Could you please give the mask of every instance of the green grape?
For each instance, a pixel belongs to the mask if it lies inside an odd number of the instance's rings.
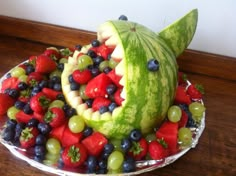
[[[156,135],[155,133],[151,133],[149,134],[144,138],[148,141],[149,144],[151,141],[157,140]]]
[[[78,59],[78,68],[79,70],[83,70],[86,69],[89,65],[93,65],[93,61],[91,57],[87,55],[81,55]]]
[[[86,85],[80,85],[79,94],[80,92],[80,97],[84,100],[90,99],[89,98],[85,93]]]
[[[206,109],[203,104],[202,104],[198,102],[194,102],[190,104],[189,107],[189,111],[191,112],[193,119],[197,122],[198,122],[202,119],[203,115],[203,113],[204,113]]]
[[[83,131],[85,127],[85,123],[83,119],[84,118],[79,117],[81,116],[75,115],[73,116],[69,119],[68,125],[70,130],[70,131],[74,133],[78,133]]]
[[[26,84],[28,77],[27,75],[22,75],[19,77],[18,78],[20,82],[25,82]]]
[[[58,154],[52,154],[48,152],[47,152],[45,156],[45,160],[43,162],[44,164],[49,165],[53,165],[57,163],[60,157],[60,153]]]
[[[178,106],[175,105],[171,106],[168,110],[167,116],[169,120],[170,121],[175,123],[179,121],[181,119],[182,113],[181,108]]]
[[[59,61],[59,63],[68,63],[68,59],[64,58],[61,58]]]
[[[114,139],[110,139],[110,142],[114,145],[114,149],[120,151],[122,151],[121,146],[121,140],[119,139],[112,138]]]
[[[192,142],[192,133],[190,129],[185,127],[183,127],[179,129],[178,134],[178,138],[181,143],[182,146],[190,146]]]
[[[116,62],[112,57],[109,61],[109,66],[112,70],[113,69],[117,66],[118,62]]]
[[[113,175],[114,173],[114,175],[122,173],[122,167],[118,168],[120,169],[114,170],[109,169],[107,173],[109,175]]]
[[[50,73],[49,77],[50,79],[55,76],[60,77],[61,77],[62,72],[56,69],[55,71],[54,69],[54,71]]]
[[[16,119],[16,113],[20,111],[19,109],[18,109],[14,106],[10,107],[7,111],[7,115],[9,118],[10,119]]]
[[[109,155],[108,160],[108,169],[113,170],[117,170],[121,167],[124,160],[124,156],[122,152],[116,150],[114,151]]]
[[[49,153],[55,155],[59,154],[61,149],[61,145],[59,141],[57,139],[53,138],[49,138],[46,143],[46,148]]]
[[[49,108],[58,107],[58,108],[62,108],[63,107],[65,103],[61,100],[54,100],[54,101],[50,103]]]
[[[102,61],[99,65],[99,68],[100,72],[103,72],[104,69],[108,67],[109,67],[109,61],[107,60]]]
[[[26,74],[25,70],[21,67],[16,67],[12,69],[11,72],[11,76],[14,77],[20,77],[21,75],[25,75]]]

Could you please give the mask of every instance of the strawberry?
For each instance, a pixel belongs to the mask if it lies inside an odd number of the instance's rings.
[[[55,70],[57,66],[55,61],[54,61],[49,57],[45,55],[41,55],[37,57],[35,65],[35,72],[46,74],[50,73]]]
[[[12,77],[8,78],[2,81],[1,89],[1,93],[4,93],[5,90],[10,89],[18,89],[18,85],[20,81],[19,80],[19,79],[15,77]]]
[[[195,85],[191,84],[192,85],[189,85],[187,89],[187,94],[192,98],[190,99],[198,100],[202,99],[202,94],[204,94],[204,89],[202,85],[196,84]]]
[[[41,73],[36,72],[32,72],[28,75],[27,80],[27,84],[28,84],[32,87],[36,85],[41,81],[45,78],[44,77]]]
[[[86,83],[92,79],[92,74],[90,70],[86,69],[81,71],[79,70],[75,70],[72,74],[72,78],[73,76],[74,81],[80,84],[88,84]]]
[[[108,142],[107,138],[102,134],[98,132],[94,132],[93,134],[89,136],[82,140],[82,143],[86,148],[88,152],[88,154],[95,156],[99,156],[103,150],[104,147]]]
[[[121,97],[121,93],[122,89],[118,89],[114,94],[114,99],[118,106],[119,104],[119,107],[122,103],[124,99]]]
[[[101,74],[97,76],[88,82],[88,83],[85,90],[85,94],[90,98],[95,98],[100,96],[102,97],[106,97],[107,95],[106,89],[108,85],[112,83],[111,79],[104,73],[101,73]]]
[[[181,85],[186,86],[187,84],[187,75],[184,73],[179,71],[178,74],[178,85]]]
[[[92,104],[93,111],[94,110],[96,111],[100,109],[100,107],[104,106],[108,107],[111,102],[111,100],[104,97],[99,97],[95,98]]]
[[[42,113],[46,111],[49,106],[49,105],[51,101],[43,92],[40,92],[38,93],[30,99],[30,106],[32,110],[38,113]]]
[[[17,121],[17,122],[21,122],[26,123],[32,118],[35,116],[33,114],[29,114],[23,113],[25,112],[21,110],[17,112],[15,116]]]
[[[61,157],[62,157],[62,160],[65,166],[74,168],[83,165],[87,158],[87,153],[86,149],[83,145],[78,143],[67,147],[63,150]]]
[[[148,144],[145,138],[141,138],[140,140],[136,142],[137,141],[132,141],[132,146],[128,152],[128,155],[132,157],[136,160],[140,160],[144,158],[146,155],[148,151]]]
[[[155,140],[153,141],[152,141],[149,143],[148,150],[150,157],[155,160],[159,160],[165,158],[168,154],[166,149],[167,145],[166,146],[165,142],[161,142],[162,140],[157,141]]]
[[[20,142],[21,147],[26,149],[34,146],[36,142],[36,137],[39,133],[37,129],[38,128],[32,127],[26,127],[21,133],[19,140]]]
[[[189,95],[187,94],[186,89],[186,88],[182,86],[178,86],[176,92],[175,98],[174,100],[176,104],[185,104],[189,105],[191,103],[191,99]]]
[[[83,136],[82,132],[80,133],[75,133],[71,132],[67,124],[66,126],[63,133],[61,140],[61,143],[63,147],[66,147],[71,145],[76,144],[80,142]]]
[[[176,153],[177,151],[177,145],[178,137],[177,139],[178,129],[178,123],[168,122],[170,121],[165,121],[156,132],[156,135],[157,139],[166,141],[167,147],[168,152],[170,155]]]
[[[36,63],[37,56],[33,55],[29,57],[28,62],[28,63],[33,65],[34,67]]]
[[[46,49],[43,53],[45,55],[49,57],[54,60],[58,60],[60,57],[60,53],[57,48],[53,47],[50,47]]]
[[[184,110],[180,110],[182,111],[182,115],[180,121],[178,123],[179,127],[177,128],[185,127],[188,121],[188,115]]]
[[[119,85],[121,84],[119,83],[121,78],[123,78],[115,73],[115,69],[114,69],[110,71],[107,75],[118,88],[121,88],[122,86],[123,85]]]
[[[66,48],[62,50],[61,51],[60,53],[62,58],[68,58],[68,57],[73,55],[74,51],[74,49],[72,48]]]
[[[8,109],[9,108],[14,105],[14,101],[15,102],[13,98],[6,94],[2,93],[0,93],[0,115],[2,115],[6,114],[6,113]]]
[[[63,110],[62,109],[57,107],[52,107],[54,108],[50,108],[46,113],[44,117],[44,121],[47,123],[49,123],[52,128],[58,127],[63,124],[66,120],[65,114]]]
[[[45,87],[42,89],[42,91],[47,97],[53,101],[54,100],[56,100],[58,95],[63,93],[62,92],[58,91]]]

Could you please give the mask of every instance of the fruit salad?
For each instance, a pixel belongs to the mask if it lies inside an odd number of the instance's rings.
[[[203,87],[189,82],[184,73],[177,71],[176,62],[170,61],[171,57],[167,56],[167,61],[171,66],[173,73],[170,73],[168,64],[164,69],[164,58],[149,57],[144,61],[134,61],[129,51],[122,49],[120,41],[109,24],[104,24],[98,32],[98,39],[94,39],[90,44],[85,46],[77,45],[73,48],[66,48],[60,49],[53,47],[48,48],[39,55],[29,57],[28,60],[9,71],[1,81],[0,98],[0,112],[2,116],[6,115],[7,119],[1,132],[2,141],[17,147],[17,151],[22,152],[30,159],[48,166],[71,172],[95,174],[128,173],[135,172],[147,166],[145,161],[154,161],[157,166],[167,158],[178,154],[184,150],[195,146],[197,132],[202,125],[205,115],[205,109],[202,99],[204,93]],[[127,25],[127,17],[123,16],[113,25]],[[138,69],[146,77],[147,81],[140,81]],[[171,56],[178,55],[179,50],[173,50]],[[157,102],[155,93],[163,96]],[[158,83],[151,79],[162,76]],[[159,48],[169,51],[164,44]],[[154,83],[161,84],[156,90]],[[132,28],[131,32],[136,32],[137,28]],[[159,35],[164,36],[163,31]],[[133,88],[140,85],[137,89]],[[142,57],[146,58],[146,54]]]

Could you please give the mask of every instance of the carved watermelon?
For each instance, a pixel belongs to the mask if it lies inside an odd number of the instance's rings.
[[[121,138],[127,135],[133,128],[141,129],[143,133],[148,133],[160,124],[165,117],[169,107],[173,102],[177,84],[177,75],[178,67],[176,61],[176,57],[183,52],[190,42],[195,32],[197,21],[197,9],[190,12],[179,20],[169,26],[159,33],[155,33],[146,27],[137,23],[119,20],[106,22],[100,26],[97,33],[98,39],[101,43],[109,48],[115,48],[110,57],[119,61],[118,65],[114,69],[117,76],[122,78],[119,82],[121,86],[121,93],[120,95],[123,100],[120,106],[118,106],[111,112],[106,112],[101,114],[98,110],[95,110],[87,105],[84,101],[78,90],[71,91],[68,78],[78,67],[78,56],[82,53],[86,53],[91,49],[91,45],[84,46],[81,51],[74,53],[73,57],[70,57],[67,64],[65,64],[62,76],[62,84],[63,92],[68,103],[77,110],[78,114],[83,117],[87,125],[104,134],[108,137]],[[156,59],[159,63],[159,71],[151,71],[147,68],[147,64],[150,59]]]

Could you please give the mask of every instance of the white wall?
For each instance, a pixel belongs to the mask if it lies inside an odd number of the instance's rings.
[[[180,0],[112,0],[34,0],[0,0],[0,15],[22,18],[37,21],[92,31],[96,31],[97,26],[101,23],[109,19],[117,19],[122,14],[128,15],[129,20],[138,22],[143,24],[155,31],[159,31],[164,27],[194,8],[198,8],[199,12],[199,20],[196,34],[192,42],[189,47],[191,49],[235,57],[236,58],[236,0],[190,0],[186,1]]]

